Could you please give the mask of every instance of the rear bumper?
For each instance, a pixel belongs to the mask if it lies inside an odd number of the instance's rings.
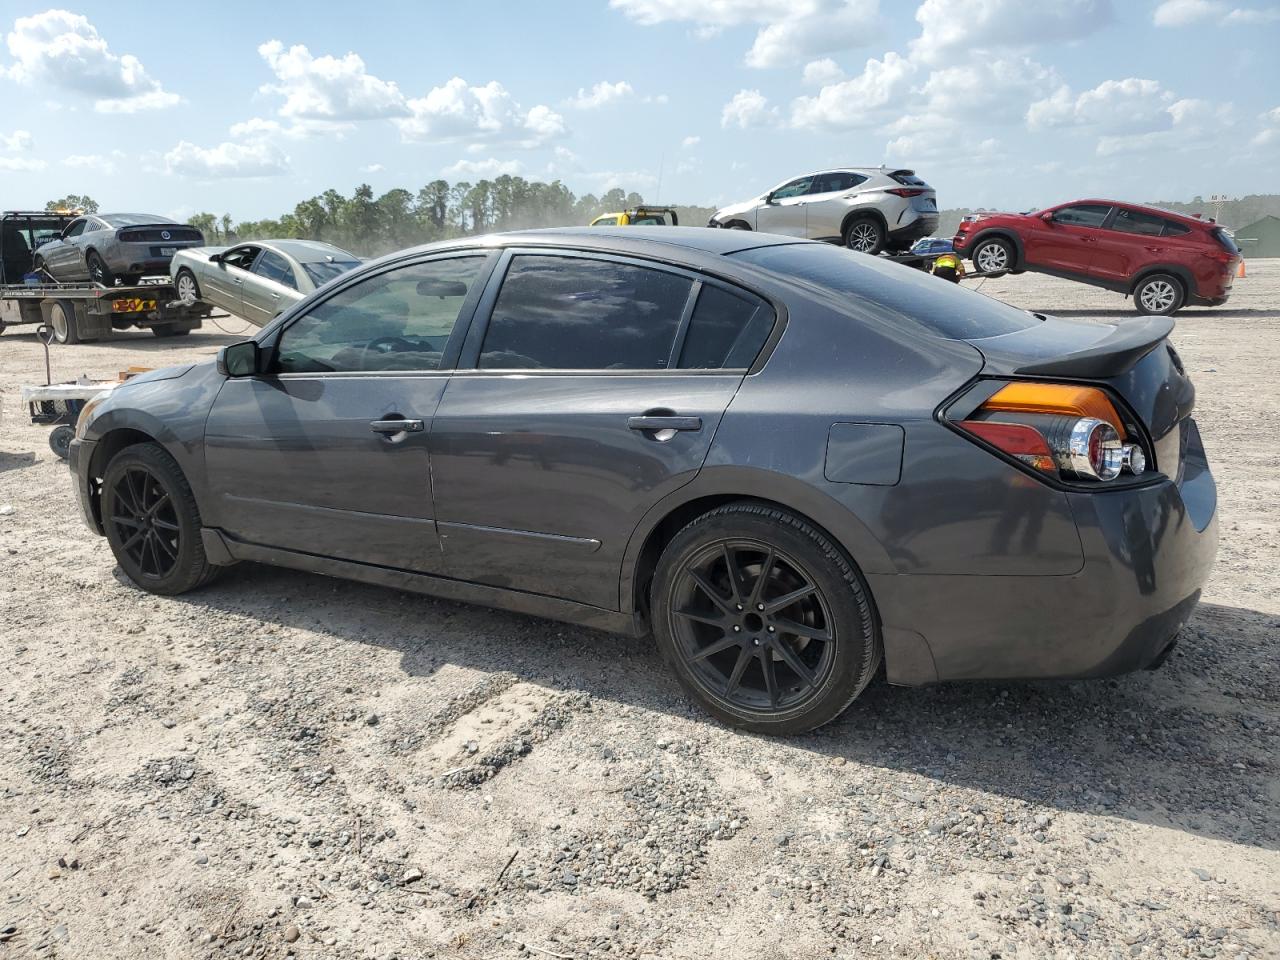
[[[94,441],[79,439],[73,439],[70,444],[67,460],[82,518],[91,531],[99,535],[103,535],[103,530],[97,513],[89,470],[93,455]]]
[[[884,626],[889,681],[910,684],[959,679],[1067,679],[1118,675],[1158,664],[1195,607],[1217,551],[1216,489],[1196,428],[1191,424],[1180,484],[1170,480],[1138,489],[1068,495],[1084,554],[1084,566],[1071,576],[868,576]]]
[[[914,220],[897,225],[891,225],[888,234],[888,238],[892,243],[908,245],[919,239],[932,235],[939,223],[939,214],[931,214],[917,213]],[[908,211],[903,217],[904,222],[911,215],[912,211]]]

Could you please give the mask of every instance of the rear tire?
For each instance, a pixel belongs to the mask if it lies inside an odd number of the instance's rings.
[[[100,256],[96,251],[89,251],[86,257],[86,264],[91,281],[110,287],[115,284],[115,277]]]
[[[801,518],[765,504],[742,501],[716,508],[691,522],[670,541],[659,559],[651,594],[654,630],[660,648],[684,689],[710,713],[726,724],[754,732],[787,735],[810,731],[838,717],[871,681],[882,657],[879,629],[865,581],[840,548]]]
[[[201,536],[201,518],[191,488],[174,458],[157,443],[143,443],[124,448],[107,464],[102,487],[102,518],[107,540],[122,571],[141,589],[160,595],[178,595],[210,582],[222,569],[210,563],[204,551]]]
[[[74,306],[69,301],[56,301],[50,306],[49,325],[55,341],[60,344],[76,344],[80,342],[79,334]]]
[[[1181,281],[1171,274],[1157,273],[1144,278],[1134,289],[1133,295],[1135,306],[1143,315],[1169,315],[1181,308],[1185,301],[1185,291]]]
[[[884,227],[876,217],[860,216],[851,220],[846,227],[842,239],[847,248],[856,252],[878,255],[884,248],[886,243],[886,233]]]
[[[201,299],[200,289],[193,273],[184,268],[179,270],[175,280],[175,290],[178,300],[188,304],[193,304]]]
[[[1015,250],[1007,240],[997,237],[981,240],[971,251],[971,261],[978,272],[992,276],[1001,276],[1011,271],[1015,262]]]

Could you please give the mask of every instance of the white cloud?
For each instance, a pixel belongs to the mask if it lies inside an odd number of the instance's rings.
[[[899,109],[908,92],[917,67],[913,62],[891,51],[886,53],[883,60],[869,59],[860,75],[822,88],[816,96],[798,98],[793,102],[791,122],[797,128],[839,130],[874,125],[882,116],[881,109],[891,105]]]
[[[165,170],[170,173],[201,179],[223,179],[265,177],[285,174],[289,168],[289,158],[274,144],[262,139],[246,143],[224,142],[207,149],[183,140],[164,155]]]
[[[259,45],[258,51],[271,68],[279,82],[263,86],[262,91],[282,95],[285,100],[279,111],[280,116],[303,120],[352,121],[404,116],[408,112],[404,97],[395,83],[382,80],[368,73],[361,57],[350,51],[340,59],[329,55],[314,57],[305,45],[295,45],[287,49],[278,39]]]
[[[407,101],[409,117],[395,120],[403,140],[464,141],[514,144],[527,147],[538,145],[566,134],[565,120],[546,105],[537,105],[526,112],[500,82],[492,81],[482,86],[470,86],[461,77],[454,77],[442,86],[433,88],[423,97]]]
[[[1168,121],[1145,130],[1135,126],[1133,132],[1118,132],[1100,137],[1095,152],[1102,157],[1139,152],[1167,155],[1205,149],[1216,150],[1223,135],[1235,122],[1233,111],[1229,105],[1223,106],[1203,99],[1188,98],[1173,101],[1164,109]]]
[[[360,172],[365,173],[378,173],[384,171],[384,165],[380,163],[374,163],[360,167]]]
[[[991,59],[983,58],[971,63],[933,70],[921,89],[928,111],[949,116],[963,115],[972,119],[990,122],[1016,122],[1023,118],[1028,100],[1048,97],[1062,83],[1056,72],[1028,58]]]
[[[576,96],[567,101],[567,105],[579,109],[595,109],[626,98],[634,96],[635,91],[629,82],[623,80],[615,83],[601,81],[593,85],[589,90],[580,88]]]
[[[1233,7],[1222,0],[1163,0],[1154,11],[1153,20],[1158,27],[1180,27],[1203,21],[1214,20],[1226,25],[1254,24],[1280,21],[1280,8],[1263,8]]]
[[[127,113],[169,107],[181,102],[177,95],[164,90],[159,82],[148,75],[142,63],[132,54],[117,55],[111,52],[106,41],[86,17],[63,10],[52,9],[42,13],[16,19],[7,39],[8,50],[14,62],[3,72],[19,83],[66,90],[94,99],[94,110],[103,113]]]
[[[681,144],[683,148],[691,148],[701,143],[701,136],[692,135],[691,136],[687,136],[683,139]]]
[[[296,140],[326,135],[333,135],[340,139],[356,128],[354,122],[346,122],[311,120],[296,120],[286,125],[275,120],[253,117],[248,120],[233,124],[229,129],[230,136],[237,139],[250,139],[280,137]]]
[[[1262,146],[1273,144],[1280,144],[1280,107],[1276,107],[1260,115],[1259,119],[1262,123],[1262,128],[1252,141],[1255,145]]]
[[[502,161],[495,158],[489,158],[484,160],[476,161],[464,159],[460,160],[443,170],[442,175],[450,177],[464,176],[482,178],[492,178],[503,175],[517,175],[521,169],[519,162],[514,160]]]
[[[764,126],[777,120],[777,108],[769,106],[767,98],[757,90],[742,89],[723,107],[721,122],[722,128],[736,127],[742,129]]]
[[[42,170],[47,166],[45,161],[33,158],[0,156],[0,170],[4,170],[16,172],[32,172]]]
[[[116,172],[116,161],[124,158],[125,154],[119,150],[113,150],[110,155],[96,154],[72,155],[65,157],[62,161],[62,165],[74,169],[88,169],[107,174],[112,174]]]
[[[33,147],[34,141],[30,132],[25,130],[15,130],[11,135],[0,134],[0,151],[9,152],[17,152],[29,150]]]
[[[595,184],[598,191],[602,193],[617,187],[630,191],[642,191],[648,188],[656,188],[658,180],[654,174],[646,171],[631,170],[629,171],[607,171],[588,174],[587,178]]]
[[[694,24],[700,36],[710,36],[725,28],[752,25],[759,28],[752,46],[744,57],[748,65],[763,68],[799,63],[816,55],[844,50],[867,44],[879,31],[879,0],[611,0],[611,6],[643,25],[650,26],[668,22],[682,22]]]
[[[1127,78],[1120,80],[1107,80],[1073,98],[1070,89],[1062,85],[1049,97],[1032,103],[1027,112],[1028,125],[1033,129],[1069,126],[1091,126],[1104,132],[1128,134],[1148,132],[1169,127],[1173,121],[1168,109],[1177,100],[1173,93],[1164,89],[1155,79]]]
[[[838,82],[845,78],[844,72],[835,61],[829,58],[825,58],[811,61],[804,66],[802,77],[804,84],[811,86],[824,86]]]
[[[926,62],[939,62],[969,55],[978,50],[1022,49],[1044,43],[1059,44],[1089,35],[1112,20],[1111,0],[1054,0],[1050,2],[1028,2],[1024,0],[991,0],[966,8],[960,13],[953,0],[923,0],[914,15],[922,28],[921,36],[911,42],[912,55]]]

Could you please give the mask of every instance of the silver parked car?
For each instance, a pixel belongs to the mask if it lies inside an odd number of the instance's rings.
[[[915,240],[931,235],[939,223],[935,190],[908,169],[849,167],[815,173],[789,180],[761,196],[717,210],[707,226],[759,231],[842,244],[856,251],[877,254],[883,250],[900,251],[908,249]]]
[[[59,282],[90,281],[113,287],[117,280],[131,286],[144,276],[163,276],[169,273],[170,260],[178,250],[203,244],[203,234],[196,227],[173,223],[168,218],[146,214],[92,214],[78,217],[69,223],[58,237],[39,246],[33,258],[33,270],[47,274]]]
[[[336,277],[359,265],[360,261],[354,254],[325,242],[285,239],[241,244],[233,247],[201,247],[184,250],[173,258],[170,268],[179,299],[190,303],[202,299],[260,326],[267,324],[285,309]]]

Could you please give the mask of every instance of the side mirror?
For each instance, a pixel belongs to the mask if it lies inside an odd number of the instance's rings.
[[[233,378],[254,376],[261,373],[262,355],[258,345],[255,341],[247,340],[224,347],[217,354],[216,369],[223,376]]]
[[[208,257],[209,263],[220,263],[223,261],[223,257],[222,253],[213,253]]]
[[[1055,216],[1053,212],[1045,212],[1040,215],[1040,218],[1043,222],[1051,224],[1055,221]]]
[[[765,196],[764,200],[767,205],[771,205],[775,203],[774,194],[772,191]]]

